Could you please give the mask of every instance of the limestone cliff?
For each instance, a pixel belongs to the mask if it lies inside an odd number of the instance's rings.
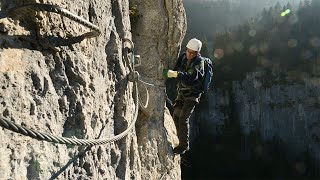
[[[205,108],[198,112],[197,116],[200,121],[197,121],[202,133],[214,139],[210,140],[216,142],[210,145],[218,153],[218,147],[222,151],[233,152],[235,157],[242,160],[250,160],[258,157],[259,161],[258,166],[263,166],[263,163],[269,162],[273,167],[281,167],[276,164],[271,163],[277,161],[281,162],[281,158],[288,163],[288,170],[280,169],[282,174],[290,172],[288,176],[318,175],[318,164],[320,160],[319,153],[319,119],[320,115],[319,104],[319,78],[311,77],[305,74],[290,74],[282,72],[268,72],[263,71],[248,73],[243,81],[234,81],[230,87],[226,89],[216,89],[208,93],[206,97]],[[237,165],[245,167],[244,161]],[[232,164],[236,164],[237,160],[233,160]],[[277,169],[272,169],[275,171],[269,173],[276,173]],[[279,153],[281,157],[277,157],[276,153]],[[229,148],[233,145],[234,151]],[[230,157],[229,153],[224,157]],[[247,171],[245,168],[242,173]],[[272,148],[268,150],[268,146]]]
[[[257,72],[248,74],[245,80],[240,83],[236,81],[233,85],[233,90],[235,106],[238,112],[238,116],[241,130],[245,137],[249,139],[250,133],[257,131],[260,135],[263,141],[270,141],[275,139],[283,144],[285,150],[290,161],[294,162],[307,152],[315,162],[319,162],[320,158],[318,153],[319,149],[319,119],[320,115],[319,106],[319,97],[320,92],[319,79],[310,77],[306,75],[298,76],[293,76],[284,74],[274,73]]]
[[[124,42],[124,38],[133,40],[135,53],[141,56],[142,65],[135,69],[141,74],[141,79],[154,85],[149,87],[139,83],[139,95],[143,104],[149,92],[148,108],[141,107],[135,128],[121,140],[102,145],[89,147],[59,144],[36,140],[0,127],[0,179],[48,179],[52,178],[63,179],[180,179],[180,169],[179,158],[172,154],[171,147],[177,143],[174,125],[168,111],[164,107],[165,100],[164,81],[161,77],[162,67],[168,67],[172,65],[180,49],[180,44],[185,33],[186,25],[185,12],[181,0],[154,0],[142,1],[114,0],[109,1],[91,0],[87,1],[75,0],[1,0],[0,39],[0,102],[1,116],[25,127],[54,135],[82,139],[105,139],[123,132],[134,119],[135,106],[133,82],[128,81],[129,65],[125,60],[124,47],[131,46]],[[7,17],[7,13],[11,8],[34,3],[54,4],[67,10],[99,27],[101,34],[96,37],[87,37],[81,36],[91,31],[87,27],[57,13],[42,11],[19,12],[11,18]],[[134,24],[130,24],[129,9],[134,6],[138,7],[139,18]]]

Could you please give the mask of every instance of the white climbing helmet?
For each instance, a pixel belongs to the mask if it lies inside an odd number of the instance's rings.
[[[186,47],[191,50],[195,51],[200,52],[202,46],[202,42],[199,40],[195,38],[191,39],[187,44]]]

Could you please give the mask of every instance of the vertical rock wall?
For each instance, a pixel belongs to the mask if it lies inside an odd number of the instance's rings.
[[[161,177],[168,179],[180,179],[180,168],[177,168],[178,158],[172,154],[172,146],[176,146],[178,142],[175,133],[175,127],[168,110],[164,111],[163,106],[165,103],[165,85],[162,76],[162,72],[163,68],[173,68],[180,49],[180,45],[185,34],[186,30],[186,14],[181,0],[163,0],[159,1],[151,0],[135,0],[130,3],[137,6],[139,11],[139,19],[132,25],[133,39],[136,44],[136,53],[141,55],[141,65],[136,68],[141,74],[141,79],[154,85],[155,86],[140,86],[140,90],[146,92],[147,87],[150,98],[148,107],[143,110],[144,118],[138,124],[137,132],[140,151],[146,154],[140,154],[143,166],[142,167],[143,176],[160,178]],[[146,93],[141,97],[142,102],[146,102]],[[152,156],[156,154],[159,156]],[[154,141],[156,139],[159,141]]]
[[[210,138],[214,137],[225,140],[231,139],[231,142],[222,142],[223,145],[230,144],[237,144],[238,152],[234,152],[241,159],[249,161],[259,157],[261,161],[257,165],[263,166],[268,162],[277,161],[277,155],[281,155],[290,166],[287,172],[280,173],[285,174],[292,170],[290,176],[296,175],[299,176],[312,176],[319,175],[317,170],[320,162],[319,153],[319,120],[320,114],[319,105],[320,83],[319,79],[306,76],[291,76],[281,73],[254,72],[248,74],[242,82],[234,81],[230,89],[217,89],[207,94],[208,100],[206,108],[198,112],[197,119],[200,119],[199,126],[202,135],[209,135]],[[216,138],[211,141],[217,141]]]
[[[238,112],[238,116],[240,123],[240,127],[245,137],[249,137],[250,133],[258,132],[264,141],[269,141],[276,140],[282,143],[287,153],[288,157],[291,161],[295,161],[295,159],[299,159],[307,153],[309,153],[312,159],[316,162],[320,162],[319,153],[319,121],[320,113],[319,106],[320,100],[318,97],[320,93],[320,88],[319,79],[315,78],[305,77],[299,79],[292,79],[288,76],[274,75],[266,74],[262,72],[248,74],[245,80],[241,82],[234,82],[232,91],[235,98],[235,105]]]
[[[133,97],[133,84],[126,79],[129,72],[128,65],[124,60],[122,38],[131,38],[131,28],[129,16],[129,2],[125,0],[104,1],[94,0],[85,1],[77,0],[72,1],[62,0],[53,1],[47,0],[1,0],[0,39],[0,103],[1,116],[35,130],[60,136],[89,139],[104,139],[123,132],[133,120],[135,109]],[[185,32],[185,14],[181,1],[159,1],[154,0],[140,2],[139,7],[143,16],[138,22],[139,27],[133,31],[137,54],[141,55],[144,65],[137,69],[146,80],[156,85],[149,89],[150,101],[148,108],[140,113],[138,122],[134,131],[120,141],[114,142],[99,146],[89,147],[64,145],[40,141],[0,128],[0,172],[0,179],[48,179],[56,176],[61,179],[180,179],[180,173],[178,159],[173,156],[171,150],[171,143],[176,142],[172,120],[164,109],[164,88],[160,70],[170,60],[176,57],[180,43]],[[58,14],[46,12],[31,12],[19,18],[6,18],[6,12],[9,8],[32,3],[46,3],[60,6],[98,26],[102,32],[98,37],[82,39],[78,37],[90,30],[82,25]],[[142,100],[145,92],[140,93]],[[160,62],[155,67],[155,62]],[[67,163],[74,158],[72,163]],[[140,87],[140,91],[146,90]]]

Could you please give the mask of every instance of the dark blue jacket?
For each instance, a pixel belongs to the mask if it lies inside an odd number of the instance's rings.
[[[182,53],[179,57],[175,66],[174,71],[178,71],[178,75],[177,79],[179,80],[178,89],[187,88],[189,88],[196,93],[201,92],[201,81],[204,75],[204,62],[203,62],[200,54],[199,54],[191,60],[188,61],[186,57],[186,53]]]

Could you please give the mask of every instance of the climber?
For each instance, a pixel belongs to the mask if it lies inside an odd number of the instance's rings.
[[[201,81],[204,75],[204,64],[201,57],[200,52],[202,46],[202,42],[194,37],[187,43],[186,48],[186,52],[180,55],[173,70],[167,69],[163,69],[163,76],[166,78],[175,78],[178,80],[177,91],[178,94],[173,105],[173,119],[176,127],[177,133],[179,140],[179,145],[172,150],[176,154],[183,154],[189,150],[189,119],[195,107],[199,102],[202,92],[203,92],[201,86],[202,86]]]

